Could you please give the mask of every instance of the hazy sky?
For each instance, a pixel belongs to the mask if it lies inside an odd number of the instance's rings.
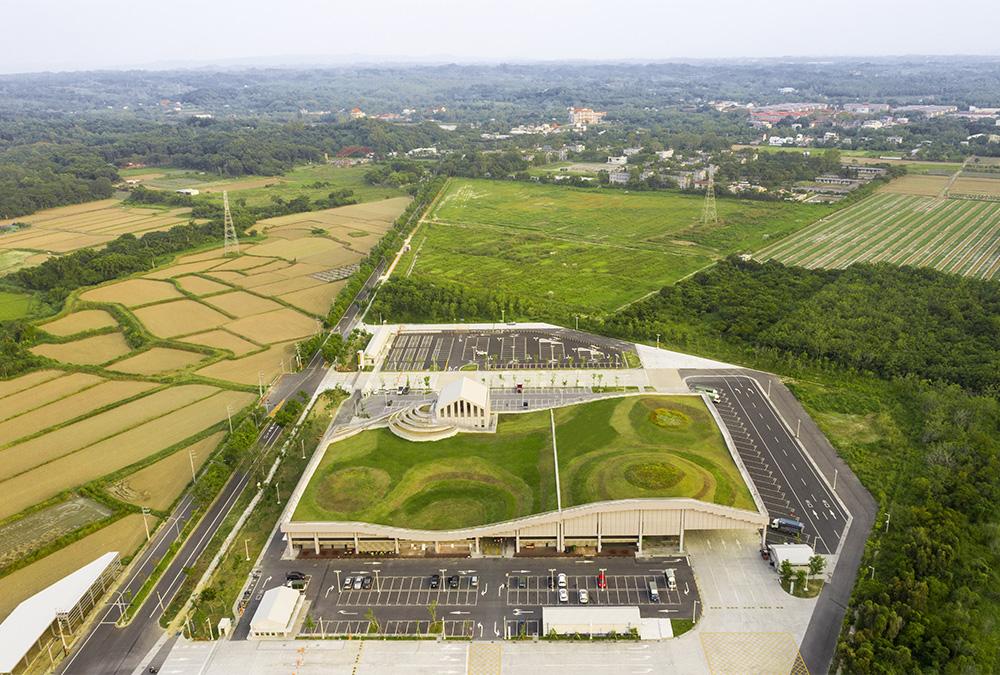
[[[251,58],[276,63],[345,59],[484,60],[641,59],[922,54],[1000,54],[1000,0],[841,0],[834,2],[811,0],[599,0],[505,0],[501,2],[453,0],[0,0],[1,72],[196,65]]]

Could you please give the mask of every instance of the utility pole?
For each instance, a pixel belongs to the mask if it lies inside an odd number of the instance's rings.
[[[280,499],[279,485],[276,481],[275,485],[276,493],[276,499],[278,504],[280,504],[281,500]]]
[[[258,382],[259,398],[263,398],[264,394],[263,389],[262,376],[262,372],[258,370]]]
[[[889,529],[889,526],[891,518],[891,513],[887,512],[886,516],[885,531],[887,533]]]
[[[250,561],[249,552],[248,546],[249,538],[245,538],[245,547],[246,561],[248,562]]]
[[[304,449],[304,439],[300,439],[300,447],[301,445],[302,454],[301,458],[304,460],[306,459]]]
[[[837,482],[839,471],[839,470],[835,468],[835,474],[833,484],[833,490],[836,491],[837,486]]]
[[[656,348],[659,349],[659,345],[660,333],[657,333],[656,336]]]
[[[795,433],[796,438],[799,438],[800,434],[801,422],[801,418],[798,418],[797,420],[796,435]]]
[[[193,448],[189,448],[189,459],[192,476],[192,482],[196,481],[196,472],[194,462],[194,452]]]
[[[702,225],[713,225],[718,223],[718,218],[715,199],[714,178],[714,168],[709,164],[708,171],[708,181],[706,189],[705,201],[701,218]]]
[[[233,433],[232,416],[232,408],[231,404],[227,404],[227,417],[230,435]]]
[[[150,533],[148,527],[147,519],[146,518],[149,513],[149,509],[144,507],[141,510],[147,542],[150,540]]]

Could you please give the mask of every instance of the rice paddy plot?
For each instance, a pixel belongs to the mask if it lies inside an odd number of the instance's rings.
[[[147,279],[129,279],[99,287],[82,293],[80,297],[85,301],[98,302],[118,303],[130,308],[161,301],[184,297],[170,282]]]
[[[290,371],[294,358],[294,343],[289,342],[275,345],[265,350],[235,359],[219,361],[204,367],[197,371],[197,375],[233,382],[238,384],[255,385],[262,380],[266,385],[277,375]]]
[[[110,380],[96,385],[19,415],[0,423],[0,447],[43,431],[57,424],[71,421],[101,408],[109,406],[147,391],[157,386],[153,383],[125,380]]]
[[[322,283],[318,285],[278,296],[284,301],[302,310],[311,314],[323,316],[329,312],[333,301],[339,292],[345,286],[346,280],[330,283]]]
[[[773,259],[786,264],[814,268],[844,268],[854,263],[879,262],[932,268],[971,277],[993,279],[1000,276],[1000,203],[987,201],[944,199],[884,193],[872,196],[754,254],[760,260]]]
[[[894,179],[880,189],[879,192],[933,197],[942,196],[943,192],[949,183],[950,177],[941,175],[913,174]]]
[[[204,360],[206,356],[200,353],[189,351],[159,347],[153,348],[124,360],[115,363],[108,367],[111,370],[132,374],[152,375],[174,371],[182,369]]]
[[[64,343],[50,344],[40,344],[30,349],[32,353],[66,363],[81,365],[95,365],[102,364],[129,353],[131,349],[122,334],[118,332],[113,332]]]
[[[40,510],[0,527],[0,567],[6,566],[20,558],[73,531],[110,515],[111,509],[93,500],[78,495],[64,501]]]
[[[262,344],[271,344],[306,337],[318,332],[321,328],[317,320],[289,308],[283,308],[273,311],[246,317],[226,324],[226,329],[249,340]]]
[[[0,321],[4,321],[18,319],[26,317],[32,313],[32,296],[25,294],[0,291]]]
[[[31,387],[4,397],[0,406],[0,420],[5,420],[58,400],[102,382],[102,378],[95,375],[84,373],[71,373],[38,384]]]
[[[184,342],[201,345],[231,351],[236,356],[242,356],[251,352],[259,351],[262,347],[223,330],[214,330],[185,337]]]
[[[233,291],[205,298],[204,302],[228,314],[240,318],[271,311],[282,309],[280,304],[269,299],[243,291]]]
[[[156,336],[167,338],[202,332],[219,327],[231,320],[228,316],[194,300],[184,299],[140,308],[134,311],[135,316]]]
[[[229,291],[231,287],[225,284],[198,276],[191,275],[177,277],[177,282],[184,291],[200,296]]]
[[[218,392],[216,388],[204,385],[182,385],[161,390],[75,422],[62,426],[68,419],[52,416],[50,427],[56,427],[44,434],[0,450],[0,482],[115,435],[130,428],[207,398]]]
[[[231,410],[234,414],[253,401],[256,395],[240,392],[222,391],[206,399],[201,400],[47,463],[0,483],[5,499],[0,505],[0,519],[76,486],[92,481],[140,462],[225,420]]]
[[[225,432],[217,432],[115,482],[107,488],[108,492],[116,498],[139,506],[162,511],[169,508],[192,479],[192,470],[196,473],[224,438]]]
[[[53,321],[42,324],[40,328],[46,332],[56,336],[64,337],[87,331],[117,326],[116,319],[103,310],[81,310],[73,312]]]
[[[0,399],[35,386],[43,382],[54,379],[63,375],[64,373],[58,370],[38,370],[21,376],[6,380],[0,380]]]
[[[995,199],[1000,201],[1000,174],[994,174],[991,176],[967,176],[963,173],[950,188],[949,194],[953,196],[961,195],[976,198]]]
[[[4,617],[20,602],[110,551],[117,551],[124,557],[132,554],[145,539],[143,517],[139,514],[131,514],[43,558],[0,579],[0,617]],[[147,516],[150,529],[155,528],[157,518]]]

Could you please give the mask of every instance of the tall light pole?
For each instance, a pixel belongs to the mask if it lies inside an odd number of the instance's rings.
[[[196,481],[196,472],[194,462],[194,452],[193,448],[189,448],[189,453],[188,451],[189,457],[190,465],[192,476],[192,482]]]
[[[141,510],[147,542],[150,540],[150,535],[148,527],[147,518],[146,518],[149,513],[149,509],[144,507]]]
[[[227,404],[227,417],[230,434],[234,433],[233,432],[232,417],[232,408],[231,404]]]
[[[700,601],[696,600],[694,602],[693,608],[692,619],[692,623],[696,623],[697,611],[697,607]]]
[[[659,349],[659,345],[660,333],[657,333],[656,336],[656,348]]]
[[[885,532],[887,533],[889,529],[889,526],[891,517],[891,513],[887,511],[885,527]]]
[[[835,474],[833,484],[833,490],[836,491],[837,487],[837,482],[839,471],[839,470],[835,468]]]
[[[245,538],[245,547],[246,561],[248,562],[250,561],[249,552],[248,546],[249,538]]]

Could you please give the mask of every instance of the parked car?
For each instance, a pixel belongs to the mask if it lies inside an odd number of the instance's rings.
[[[558,598],[560,603],[568,603],[569,597],[568,590],[564,588],[560,588],[558,592]]]
[[[359,576],[355,577],[353,587],[354,590],[361,590],[363,583],[363,577]]]
[[[470,577],[470,588],[476,589],[479,585],[479,581],[478,576],[474,575]]]
[[[597,584],[599,589],[607,589],[607,581],[606,576],[604,571],[601,571],[598,576],[597,580]]]
[[[457,589],[459,586],[459,579],[458,575],[453,575],[448,577],[448,587],[451,589]]]
[[[354,578],[351,576],[349,576],[344,579],[343,587],[346,591],[353,587]]]
[[[441,578],[439,574],[433,574],[430,579],[430,589],[438,589],[440,586],[440,582]]]
[[[515,589],[519,587],[519,582],[518,577],[514,576],[510,576],[508,580],[508,585],[510,589]]]
[[[557,584],[559,588],[568,588],[568,579],[566,573],[559,573],[557,576]]]
[[[528,581],[527,577],[518,577],[518,588],[525,589],[528,585]]]
[[[362,587],[364,590],[368,590],[372,588],[373,582],[373,578],[369,576],[363,577]]]
[[[291,571],[286,574],[286,581],[298,581],[305,580],[306,576],[303,572],[297,571]]]
[[[580,589],[578,595],[579,603],[584,605],[589,603],[589,592],[585,589]]]

